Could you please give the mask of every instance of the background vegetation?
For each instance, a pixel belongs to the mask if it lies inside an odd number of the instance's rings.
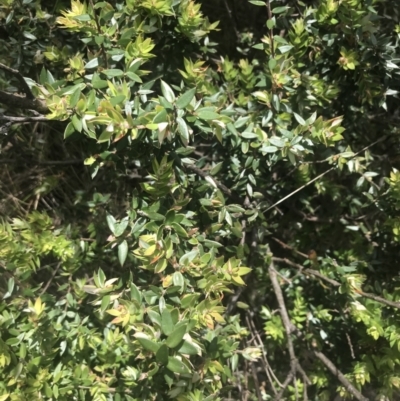
[[[0,400],[164,400],[195,401],[228,400],[400,400],[400,284],[398,262],[400,255],[399,89],[400,85],[400,6],[397,0],[248,0],[193,1],[189,0],[64,1],[0,0],[0,296]]]

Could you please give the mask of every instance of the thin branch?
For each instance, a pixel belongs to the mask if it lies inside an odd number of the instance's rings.
[[[27,83],[24,78],[19,71],[9,67],[1,63],[0,64],[0,69],[2,69],[5,71],[9,72],[15,76],[18,80],[20,82],[21,88],[26,95],[28,99],[34,100],[35,98],[30,89]]]
[[[400,303],[398,302],[390,301],[386,299],[381,297],[374,294],[368,293],[361,291],[356,291],[358,294],[365,298],[367,298],[386,305],[389,306],[399,309],[400,309]]]
[[[54,279],[58,271],[61,266],[61,263],[58,263],[52,274],[51,278],[50,278],[45,286],[42,290],[40,294],[41,295],[43,295],[47,290]]]
[[[327,277],[318,271],[313,269],[307,268],[303,268],[305,267],[301,265],[291,261],[289,259],[285,258],[273,257],[272,260],[276,262],[281,262],[296,268],[297,269],[301,272],[303,273],[312,275],[326,282],[335,287],[340,287],[341,283],[333,279],[331,279]]]
[[[287,340],[287,347],[289,352],[290,358],[290,362],[291,370],[288,376],[283,385],[287,385],[292,379],[296,381],[296,372],[299,372],[303,377],[307,377],[299,362],[296,357],[294,350],[293,342],[291,336],[292,333],[298,330],[294,324],[291,321],[288,314],[283,295],[282,290],[277,279],[277,275],[272,261],[268,269],[269,273],[274,292],[278,302],[281,318],[285,329]],[[275,400],[279,400],[284,391],[284,387],[280,392],[275,398]],[[289,379],[289,382],[286,381]],[[308,382],[310,382],[308,378]]]
[[[287,258],[283,258],[273,257],[272,260],[278,262],[282,262],[287,264],[298,269],[303,273],[312,275],[330,284],[335,287],[340,287],[341,283],[333,279],[328,278],[318,271],[310,268],[305,268],[301,265],[291,261]],[[361,296],[375,301],[383,304],[389,306],[393,307],[400,310],[400,302],[391,301],[377,295],[369,293],[359,290],[355,290],[356,293]]]
[[[294,373],[290,370],[284,382],[283,383],[282,387],[278,394],[275,396],[274,401],[279,401],[290,382],[292,381],[294,377]]]
[[[94,6],[93,0],[89,0],[89,2],[91,6],[93,14],[97,29],[99,35],[102,35],[103,33],[101,27],[101,25]],[[103,54],[105,65],[108,70],[108,67],[109,69],[107,56],[104,44],[104,42],[102,42],[101,45],[101,50]]]
[[[231,20],[232,26],[234,30],[235,34],[238,40],[239,38],[240,40],[240,34],[237,28],[237,25],[232,13],[232,11],[229,6],[227,0],[224,0],[224,4],[226,9],[228,13],[229,19]]]
[[[255,366],[255,365],[252,361],[251,365],[252,377],[253,377],[254,385],[256,392],[258,401],[263,401],[262,395],[260,390],[260,386],[258,378],[257,373]]]
[[[299,365],[294,353],[293,344],[290,336],[293,331],[293,325],[290,320],[285,304],[282,291],[279,285],[273,264],[271,263],[269,267],[269,274],[277,300],[278,300],[279,308],[282,320],[287,336],[287,343],[289,352],[291,359],[291,369],[286,380],[285,380],[284,384],[288,385],[293,378],[296,370],[305,375],[304,370]],[[313,353],[338,379],[346,389],[346,390],[360,401],[370,401],[366,398],[356,389],[336,366],[321,352],[314,350]],[[277,401],[283,392],[283,388],[275,399]],[[296,327],[294,331],[299,332]],[[305,336],[299,333],[303,337]]]
[[[15,123],[19,123],[36,122],[46,122],[51,121],[46,116],[42,115],[36,116],[20,117],[12,116],[0,115],[0,121],[7,121]]]
[[[0,103],[6,104],[11,107],[22,109],[36,110],[41,113],[47,113],[50,111],[45,104],[41,100],[37,99],[31,99],[17,95],[11,94],[0,90]]]
[[[271,55],[273,59],[275,57],[274,40],[273,31],[273,27],[269,29],[270,42],[271,50]],[[272,13],[271,9],[270,0],[267,0],[266,4],[267,8],[268,15],[268,19],[271,20],[273,16]]]
[[[218,181],[207,173],[201,169],[192,164],[187,164],[189,165],[185,165],[186,168],[193,171],[194,172],[198,175],[207,180],[207,179],[210,180],[211,179],[220,190],[227,195],[230,196],[232,195],[232,191],[227,187],[223,184]]]
[[[291,363],[293,370],[295,370],[295,364],[297,360],[295,354],[292,340],[291,335],[293,331],[293,324],[290,320],[286,307],[282,291],[277,278],[277,275],[272,263],[271,264],[268,270],[271,281],[275,295],[277,299],[279,307],[279,310],[285,330],[287,338],[287,347],[289,352]]]
[[[308,255],[304,254],[305,253],[300,252],[294,248],[287,244],[275,237],[272,237],[272,239],[282,246],[285,249],[289,249],[296,253],[297,254],[307,259],[308,259]]]
[[[346,333],[346,336],[348,343],[351,353],[352,359],[355,359],[356,358],[354,353],[354,349],[352,344],[351,339],[348,333]]]
[[[369,399],[363,396],[350,382],[336,366],[320,351],[314,350],[313,353],[326,367],[335,376],[336,376],[349,393],[353,395],[357,400],[362,401],[369,401]]]
[[[242,286],[237,289],[235,293],[230,299],[227,305],[225,312],[225,316],[229,315],[235,310],[237,302],[242,294],[246,287]],[[250,252],[248,260],[248,267],[252,265],[251,261],[254,256],[257,246],[257,234],[256,229],[257,228],[253,227],[252,232],[252,236],[250,248]],[[249,275],[245,277],[248,279]]]
[[[322,177],[337,168],[334,166],[332,167],[311,180],[307,183],[298,188],[276,202],[265,210],[263,211],[266,212],[283,202],[294,195],[295,194],[308,186]],[[357,152],[351,157],[348,159],[351,160],[361,153],[365,151],[371,147],[384,140],[388,137],[387,135],[380,138],[376,141]]]
[[[72,159],[70,160],[59,160],[39,161],[35,161],[34,164],[37,165],[46,165],[50,166],[53,165],[76,165],[83,164],[84,160],[82,159]],[[0,159],[0,164],[10,164],[15,163],[19,161],[18,159]],[[26,162],[26,160],[23,161]]]
[[[264,212],[266,212],[283,202],[298,192],[299,192],[316,181],[335,169],[336,169],[336,166],[331,167],[331,168],[320,174],[318,176],[311,180],[307,183],[298,188],[276,202],[265,210]]]
[[[267,355],[264,345],[260,336],[255,326],[254,322],[250,318],[250,313],[246,313],[246,321],[248,326],[256,341],[256,345],[261,348],[263,357],[262,360],[267,378],[271,386],[273,392],[276,396],[277,392],[272,378],[273,377],[281,388],[283,384],[281,384],[270,366],[266,355]]]

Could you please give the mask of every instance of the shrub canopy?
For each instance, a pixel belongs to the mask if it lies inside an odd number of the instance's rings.
[[[400,394],[400,292],[398,268],[400,232],[399,112],[400,30],[398,0],[227,1],[157,0],[78,1],[0,0],[0,182],[0,298],[0,400],[176,400],[183,401],[240,400],[332,400],[336,395],[361,400],[396,400]]]

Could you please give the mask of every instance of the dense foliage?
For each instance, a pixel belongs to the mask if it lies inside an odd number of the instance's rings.
[[[361,400],[400,400],[400,292],[398,268],[400,233],[399,111],[400,65],[400,6],[396,0],[222,1],[164,0],[55,1],[0,0],[0,215],[0,400],[164,400],[195,401],[228,400],[301,400],[328,401],[339,397]]]

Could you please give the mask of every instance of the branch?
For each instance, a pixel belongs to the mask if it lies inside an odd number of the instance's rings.
[[[292,332],[298,332],[297,328],[291,321],[288,314],[283,295],[282,290],[279,284],[277,277],[276,271],[274,268],[272,261],[268,269],[274,292],[278,302],[281,317],[285,330],[287,338],[287,347],[289,352],[290,358],[290,363],[291,369],[284,383],[283,382],[283,387],[273,400],[278,401],[281,397],[285,389],[292,379],[296,380],[295,379],[295,375],[298,371],[303,377],[307,384],[311,384],[311,383],[296,357],[294,350],[293,342],[291,336]]]
[[[50,166],[55,165],[74,165],[83,164],[85,160],[81,159],[72,159],[70,160],[59,160],[39,161],[35,161],[34,164],[37,165],[46,165]],[[10,164],[15,163],[19,160],[15,159],[0,159],[0,164]]]
[[[103,33],[101,27],[94,5],[93,0],[89,0],[89,2],[91,6],[94,18],[99,36],[101,36]],[[105,49],[104,42],[101,43],[101,48],[104,59],[105,65],[107,69],[109,68],[106,50]]]
[[[45,104],[41,100],[37,99],[31,99],[29,98],[11,94],[0,90],[0,103],[3,103],[15,108],[35,110],[39,112],[44,114],[49,112],[49,110]]]
[[[0,69],[2,69],[14,75],[18,80],[20,82],[21,88],[26,95],[28,99],[34,100],[35,98],[30,89],[27,83],[24,78],[19,71],[11,68],[1,63],[0,64]]]
[[[44,294],[47,290],[54,279],[58,271],[61,266],[61,263],[58,263],[52,274],[51,278],[50,278],[45,286],[42,290],[40,294],[40,296]]]
[[[337,169],[335,165],[324,172],[320,174],[311,180],[307,183],[298,188],[276,202],[265,210],[263,211],[266,212],[283,202],[294,195],[295,194],[311,184],[324,176],[335,169]],[[386,139],[387,139],[387,135],[380,138],[376,141],[369,145],[368,145],[359,151],[353,154],[354,155],[347,160],[353,160],[356,156],[365,151],[376,144]]]
[[[272,237],[272,239],[282,246],[285,249],[289,249],[296,253],[297,254],[307,259],[308,259],[308,255],[304,254],[305,253],[300,252],[291,246],[278,239],[279,238]]]
[[[290,336],[293,331],[296,331],[301,337],[305,337],[293,324],[290,320],[285,304],[282,291],[277,279],[277,275],[272,263],[269,265],[269,274],[277,300],[278,300],[279,308],[282,320],[287,336],[287,343],[289,352],[291,359],[291,369],[283,385],[287,386],[294,377],[296,371],[302,374],[304,379],[307,377],[304,371],[299,364],[294,353],[293,343]],[[322,352],[313,349],[313,354],[334,374],[350,394],[352,394],[358,401],[369,401],[369,399],[363,396],[350,382],[343,374]],[[275,401],[278,401],[283,393],[284,389],[283,387],[279,394],[275,397]]]
[[[274,401],[279,401],[281,398],[285,390],[294,377],[294,374],[291,369],[282,385],[282,387],[278,394],[275,396]]]
[[[357,291],[358,294],[366,298],[371,299],[375,301],[395,308],[400,309],[400,303],[398,302],[391,301],[384,298],[376,295],[374,294],[368,293],[361,291]]]
[[[232,11],[229,7],[227,0],[224,0],[224,4],[226,9],[228,13],[229,19],[231,20],[232,26],[234,30],[235,34],[238,40],[239,38],[240,40],[240,34],[237,28],[237,25],[232,13]]]
[[[9,121],[15,123],[37,122],[51,121],[44,115],[36,116],[20,117],[12,116],[0,115],[0,121]]]
[[[312,275],[326,282],[335,287],[337,287],[341,286],[341,283],[333,279],[328,278],[318,271],[313,269],[307,268],[303,268],[305,267],[301,265],[291,261],[289,259],[285,258],[273,257],[272,260],[277,262],[281,262],[296,268],[301,272]]]
[[[193,171],[194,172],[198,175],[207,180],[212,180],[219,189],[224,193],[229,196],[233,195],[232,194],[232,191],[227,187],[223,184],[218,181],[207,173],[199,168],[192,164],[187,164],[189,165],[185,165],[186,168]]]
[[[308,268],[304,268],[303,266],[291,261],[287,258],[283,258],[273,257],[272,260],[278,262],[282,262],[296,268],[301,272],[314,276],[330,284],[335,287],[341,286],[341,283],[333,279],[328,278],[318,271],[313,269]],[[393,307],[400,310],[400,302],[391,301],[377,295],[358,290],[354,291],[362,297],[370,299],[388,306]]]
[[[239,299],[246,287],[244,286],[240,286],[236,291],[234,295],[230,298],[225,311],[225,316],[229,315],[235,310],[236,306],[237,303]],[[248,260],[248,266],[252,267],[252,265],[251,261],[255,254],[257,246],[257,236],[256,227],[253,227],[252,231],[252,235],[250,248],[250,252]],[[247,278],[250,276],[246,276]]]
[[[369,399],[363,396],[349,381],[337,367],[325,356],[322,352],[314,350],[313,353],[326,367],[335,376],[336,376],[349,393],[353,395],[357,400],[362,401],[369,401]]]

